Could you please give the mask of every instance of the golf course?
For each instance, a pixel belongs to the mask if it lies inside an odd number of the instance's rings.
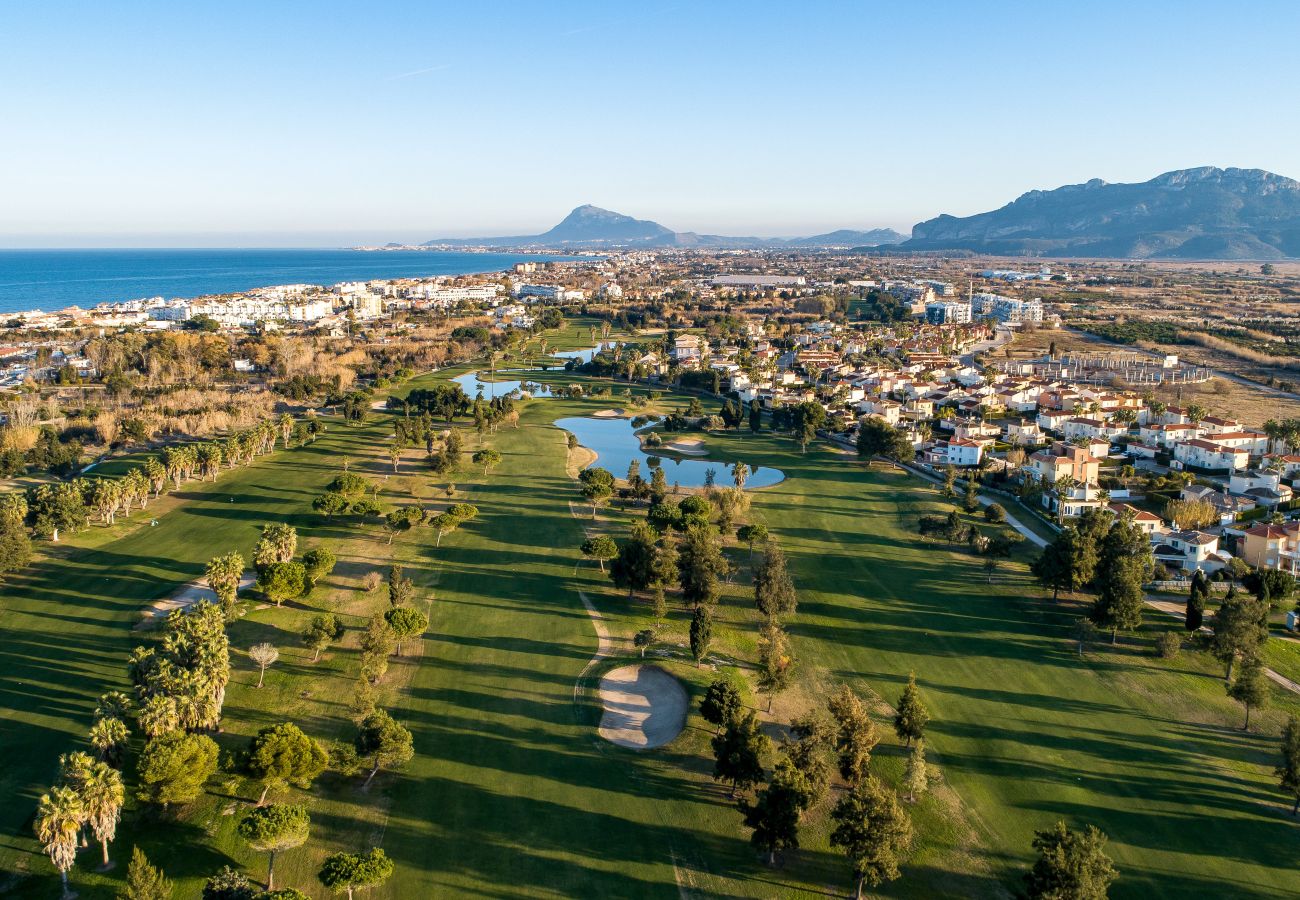
[[[126,660],[153,632],[136,628],[146,607],[201,576],[208,558],[236,550],[248,557],[264,523],[295,526],[301,550],[327,546],[339,559],[333,573],[309,595],[277,607],[250,597],[229,631],[233,671],[217,741],[224,753],[240,749],[262,727],[289,720],[327,747],[356,733],[349,710],[367,618],[388,606],[384,592],[363,589],[365,576],[402,564],[431,623],[422,640],[409,640],[379,685],[379,704],[413,734],[415,758],[372,781],[326,772],[311,790],[284,789],[312,817],[309,842],[276,858],[276,885],[325,897],[316,874],[328,854],[382,847],[397,869],[374,897],[826,897],[850,891],[850,867],[830,842],[828,803],[808,814],[797,849],[772,868],[753,847],[727,788],[712,778],[711,725],[701,720],[697,701],[719,672],[735,674],[771,736],[842,683],[868,698],[883,736],[870,765],[883,782],[898,784],[908,754],[891,732],[892,707],[913,672],[931,713],[925,751],[936,774],[930,791],[908,808],[916,836],[898,879],[879,890],[882,897],[1012,897],[1032,859],[1033,834],[1056,823],[1098,826],[1120,876],[1110,894],[1120,898],[1275,897],[1300,893],[1300,877],[1290,859],[1298,828],[1273,774],[1281,724],[1300,698],[1279,691],[1243,732],[1240,707],[1225,694],[1221,666],[1203,652],[1159,659],[1149,637],[1176,624],[1149,610],[1141,632],[1080,649],[1071,629],[1084,604],[1050,598],[1027,573],[1032,551],[1023,544],[992,573],[965,548],[917,535],[918,519],[952,509],[934,487],[903,471],[815,442],[804,453],[787,434],[741,430],[703,434],[701,447],[724,481],[731,462],[780,471],[785,478],[750,493],[747,521],[764,523],[788,557],[800,604],[787,624],[796,661],[796,682],[771,703],[751,687],[760,614],[753,608],[751,550],[730,535],[724,550],[740,568],[718,604],[710,656],[698,667],[687,646],[690,612],[674,594],[645,662],[679,682],[689,701],[683,730],[662,746],[626,747],[601,737],[603,677],[643,661],[632,636],[654,624],[648,598],[620,589],[577,548],[593,534],[622,539],[645,509],[615,503],[592,514],[576,487],[576,457],[555,421],[622,407],[627,384],[598,380],[553,371],[528,377],[556,386],[583,384],[587,396],[519,400],[519,423],[482,436],[457,419],[468,452],[489,445],[502,455],[490,473],[466,460],[456,474],[434,476],[419,448],[393,463],[388,452],[395,413],[374,410],[358,425],[325,414],[320,437],[174,491],[112,528],[96,526],[49,546],[27,571],[0,586],[0,790],[12,800],[0,809],[0,896],[54,897],[59,877],[31,834],[36,801],[56,777],[59,754],[84,748],[97,697],[130,687]],[[267,862],[235,833],[241,812],[258,800],[253,784],[222,770],[194,804],[162,811],[129,799],[112,853],[120,862],[136,844],[177,883],[177,897],[198,897],[205,879],[227,864],[262,879]],[[427,526],[389,536],[375,521],[320,515],[311,503],[344,468],[373,481],[383,505],[422,504],[471,503],[479,516],[440,540]],[[83,899],[116,897],[125,865],[100,873],[92,846],[71,872],[72,887]],[[341,616],[347,633],[316,662],[299,637],[309,618],[323,611]],[[247,648],[262,641],[280,648],[261,688]],[[461,367],[415,377],[393,391],[400,396],[476,369]],[[637,412],[667,413],[688,402],[670,391]],[[587,329],[570,327],[555,349],[583,346]]]

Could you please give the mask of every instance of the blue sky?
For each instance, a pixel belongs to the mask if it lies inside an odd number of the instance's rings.
[[[1300,178],[1300,119],[1293,110],[1300,60],[1294,49],[1300,4],[980,2],[570,3],[223,2],[219,4],[12,2],[0,5],[0,246],[187,246],[324,245],[541,231],[585,201],[685,230],[767,235],[886,225],[904,229],[937,213],[968,214],[1000,206],[1026,190],[1088,180],[1133,181],[1193,165],[1259,167]]]

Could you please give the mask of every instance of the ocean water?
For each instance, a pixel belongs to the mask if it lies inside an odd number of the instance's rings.
[[[554,261],[573,258],[553,255],[443,251],[363,251],[343,249],[198,249],[122,250],[0,250],[0,313],[63,308],[160,296],[170,299],[249,290],[270,285],[301,283],[328,285],[344,281],[468,274],[503,270],[523,261]]]

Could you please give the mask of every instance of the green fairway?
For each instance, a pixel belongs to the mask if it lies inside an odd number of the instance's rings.
[[[591,686],[608,662],[585,675],[597,638],[577,592],[584,591],[603,613],[620,647],[649,620],[644,600],[630,602],[575,550],[589,528],[620,534],[633,514],[610,510],[591,523],[567,474],[564,435],[549,422],[619,404],[600,398],[524,403],[520,425],[487,437],[504,461],[486,478],[467,461],[455,480],[461,500],[479,506],[480,518],[435,546],[427,528],[399,537],[391,549],[375,525],[360,529],[311,514],[309,502],[343,463],[383,480],[388,416],[354,429],[333,422],[326,437],[164,500],[158,528],[98,529],[4,588],[1,688],[9,714],[0,725],[0,785],[13,800],[0,814],[0,864],[39,875],[16,883],[22,895],[45,896],[58,889],[51,865],[33,854],[29,821],[36,795],[54,776],[57,757],[82,739],[96,695],[126,682],[125,657],[142,636],[129,630],[145,602],[198,575],[209,555],[251,547],[264,520],[297,524],[305,547],[326,542],[341,556],[336,577],[304,603],[253,612],[230,628],[234,648],[269,639],[283,652],[259,693],[249,660],[237,653],[221,743],[233,748],[260,726],[289,717],[323,740],[347,737],[358,628],[386,599],[356,591],[362,573],[396,559],[406,562],[432,618],[421,654],[395,662],[384,702],[413,731],[417,756],[401,773],[379,776],[369,792],[331,775],[311,793],[290,792],[313,812],[312,842],[277,861],[277,882],[323,896],[313,873],[326,852],[381,844],[398,864],[393,882],[373,896],[815,897],[848,889],[848,866],[827,844],[826,804],[811,816],[800,848],[777,870],[761,865],[726,791],[712,781],[708,726],[693,715],[684,734],[664,749],[642,753],[616,748],[595,736],[599,707]],[[839,680],[892,702],[913,669],[934,717],[926,745],[944,780],[915,806],[918,845],[888,896],[1007,896],[1029,861],[1032,832],[1059,819],[1102,827],[1121,874],[1113,897],[1276,896],[1300,890],[1285,854],[1298,833],[1270,773],[1282,708],[1259,717],[1257,730],[1245,735],[1213,662],[1190,653],[1162,662],[1131,641],[1077,655],[1067,629],[1079,609],[1044,601],[1017,559],[987,577],[978,558],[914,536],[917,518],[943,510],[937,492],[908,477],[821,447],[801,455],[789,437],[741,433],[706,438],[715,457],[784,469],[787,480],[754,494],[752,518],[766,522],[788,552],[802,602],[791,624],[801,683],[773,708],[783,718]],[[231,861],[261,878],[266,860],[243,849],[233,830],[250,788],[218,777],[178,825],[134,810],[119,829],[118,859],[137,841],[194,897],[204,876]],[[717,653],[752,657],[756,614],[739,579],[720,607]],[[295,634],[314,608],[342,611],[352,630],[342,647],[311,665]],[[661,662],[697,695],[713,674],[684,659],[684,612],[671,600]],[[398,475],[381,483],[385,501],[438,498],[440,487],[414,450]],[[883,738],[872,763],[885,779],[897,780],[903,759],[878,703]],[[72,875],[83,897],[111,897],[120,877],[95,876],[84,863]]]

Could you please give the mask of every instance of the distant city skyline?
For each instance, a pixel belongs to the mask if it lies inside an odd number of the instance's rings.
[[[1293,4],[1127,3],[1055,5],[933,3],[925,9],[881,3],[640,4],[628,10],[598,3],[486,4],[438,9],[413,2],[286,7],[245,2],[193,8],[153,1],[97,6],[55,2],[0,12],[8,49],[0,61],[0,117],[9,139],[0,144],[0,247],[337,246],[542,232],[584,202],[684,231],[768,237],[911,225],[942,213],[966,215],[1002,206],[1024,192],[1088,180],[1143,181],[1168,170],[1206,165],[1258,168],[1300,178],[1300,125],[1283,105],[1300,72],[1289,42],[1300,20]]]

